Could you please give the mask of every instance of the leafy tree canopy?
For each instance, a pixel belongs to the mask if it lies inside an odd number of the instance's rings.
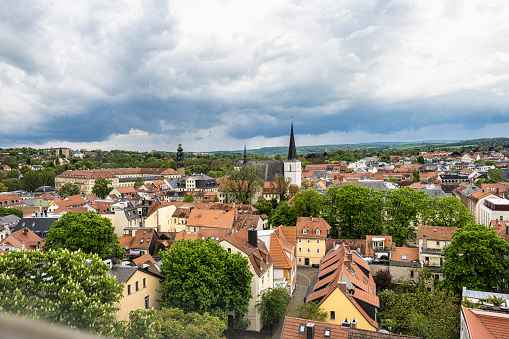
[[[92,189],[92,193],[96,195],[97,195],[98,198],[102,199],[106,198],[111,191],[112,190],[111,181],[105,178],[99,178],[95,180],[95,183]]]
[[[60,187],[59,192],[60,195],[66,197],[70,196],[77,195],[80,193],[80,187],[76,184],[70,182],[66,182]]]
[[[139,177],[138,176],[135,180],[134,185],[135,188],[138,188],[144,185],[144,181],[143,178]]]
[[[233,199],[233,201],[228,201],[243,204],[251,204],[251,201],[256,192],[262,190],[264,183],[261,177],[259,168],[252,166],[241,166],[240,169],[231,171],[227,177],[223,182],[223,186],[226,192],[228,192],[228,199]]]
[[[277,226],[283,225],[286,226],[295,226],[297,219],[294,208],[287,203],[283,201],[278,205],[276,209],[272,211],[272,217],[270,221],[272,225]]]
[[[445,261],[442,270],[444,278],[443,286],[453,289],[456,293],[461,293],[463,286],[473,290],[489,291],[498,286],[503,286],[508,281],[509,277],[508,271],[509,267],[509,263],[506,259],[509,255],[509,244],[503,238],[498,236],[496,229],[479,224],[471,224],[458,229],[453,235],[453,240],[444,250]]]
[[[257,306],[262,314],[262,318],[264,327],[270,330],[274,329],[277,325],[282,317],[286,312],[289,303],[291,298],[286,288],[279,287],[277,288],[270,288],[263,290],[260,294],[260,301]]]
[[[191,338],[218,339],[223,337],[222,335],[227,327],[225,322],[218,318],[212,316],[208,313],[201,315],[197,313],[186,313],[177,308],[163,308],[159,311],[153,310],[135,310],[130,312],[129,320],[124,337],[126,339],[160,339],[169,338],[184,339]]]
[[[191,194],[186,194],[183,200],[183,202],[189,202],[187,203],[194,202],[195,199],[194,198]]]
[[[11,214],[16,216],[20,218],[23,218],[23,213],[20,209],[12,207],[5,208],[5,207],[0,206],[0,217],[2,217]]]
[[[224,320],[226,313],[232,311],[234,315],[234,327],[244,328],[248,326],[247,320],[244,319],[249,307],[249,301],[252,296],[251,289],[251,280],[253,276],[249,269],[249,261],[239,253],[232,254],[223,249],[220,245],[209,239],[203,240],[199,239],[195,241],[183,240],[173,243],[170,251],[159,252],[163,262],[162,269],[162,274],[166,276],[162,289],[161,305],[168,308],[173,307],[181,308],[185,313],[194,312],[201,314],[207,312]]]
[[[61,249],[55,251],[51,250],[43,252],[8,251],[0,257],[0,310],[33,318],[39,318],[64,325],[71,326],[101,334],[109,334],[114,330],[116,303],[121,299],[122,287],[115,278],[107,275],[108,267],[97,255],[86,254],[80,251],[74,252]]]
[[[120,248],[119,241],[110,220],[101,216],[94,212],[89,211],[85,213],[82,212],[78,213],[69,212],[52,224],[44,246],[44,250],[65,248],[71,251],[76,251],[81,250],[86,253],[96,253],[101,259],[116,258],[123,258],[125,254],[124,249]]]
[[[291,311],[292,316],[299,318],[312,320],[325,322],[328,318],[328,312],[317,306],[316,302],[305,302],[303,303],[299,303],[296,309],[292,313]]]
[[[323,200],[321,195],[317,191],[313,190],[306,190],[300,192],[296,194],[293,200],[294,204],[294,212],[297,217],[319,217],[323,208]]]

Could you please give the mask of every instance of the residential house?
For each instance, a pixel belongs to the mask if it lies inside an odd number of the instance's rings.
[[[507,338],[507,332],[509,328],[509,318],[507,310],[509,306],[509,294],[468,290],[466,287],[463,287],[462,295],[463,299],[467,299],[471,302],[475,303],[479,303],[481,298],[486,299],[493,297],[503,300],[502,306],[498,307],[488,303],[484,303],[481,309],[468,308],[462,305],[461,307],[460,332],[461,339],[498,339]]]
[[[318,265],[321,259],[325,255],[326,245],[326,239],[330,237],[331,226],[322,218],[308,217],[299,217],[296,224],[297,254],[297,261],[298,265],[305,265],[307,266]]]
[[[134,310],[143,309],[160,309],[160,305],[159,301],[162,296],[161,290],[164,279],[164,277],[149,270],[137,267],[118,265],[110,267],[109,274],[117,279],[120,284],[124,285],[122,293],[122,298],[118,303],[117,319],[122,320],[129,320],[129,313]]]
[[[269,244],[270,254],[274,261],[274,287],[281,286],[286,287],[290,295],[293,295],[296,286],[297,276],[297,265],[296,246],[287,239],[284,231],[283,230],[284,227],[280,226],[271,231]]]
[[[382,236],[366,235],[366,244],[365,251],[364,255],[374,257],[379,260],[391,260],[391,253],[395,251],[396,248],[394,243],[392,241],[392,236]]]
[[[25,206],[25,202],[15,193],[9,192],[0,192],[0,207],[6,207],[4,208],[13,207],[17,208]]]
[[[473,163],[476,161],[481,159],[479,154],[475,153],[465,153],[461,158],[461,162],[466,163]]]
[[[496,220],[505,221],[509,220],[509,199],[484,199],[484,201],[479,207],[479,220],[478,222],[487,226],[491,226],[492,220]]]
[[[190,213],[189,218],[187,222],[186,229],[188,232],[197,233],[202,229],[221,228],[225,228],[230,229],[232,228],[235,216],[235,211],[231,210],[227,212],[220,210],[209,210],[193,209]]]
[[[230,253],[239,253],[249,260],[249,268],[253,275],[251,285],[252,297],[249,302],[248,312],[246,317],[251,322],[247,330],[256,331],[260,331],[263,326],[261,315],[256,305],[260,302],[260,294],[263,290],[274,287],[274,261],[270,254],[264,242],[258,239],[258,231],[250,229],[245,228],[231,235],[219,244]]]
[[[474,215],[476,223],[481,223],[480,218],[481,220],[480,214],[480,210],[482,205],[483,207],[485,199],[500,199],[500,197],[488,191],[481,190],[473,193],[467,198],[468,202],[468,208],[471,214]]]
[[[443,252],[444,247],[452,241],[452,235],[457,229],[457,227],[422,226],[419,226],[419,260],[426,266],[436,266],[440,267],[443,266],[444,257]]]
[[[158,239],[157,233],[155,229],[151,228],[139,228],[136,233],[130,247],[130,251],[129,255],[133,256],[149,254],[152,255],[154,254],[155,246]]]
[[[308,295],[306,302],[316,302],[318,306],[328,313],[328,318],[327,322],[333,324],[341,324],[346,319],[350,319],[351,322],[355,322],[357,328],[372,331],[377,331],[379,326],[376,320],[376,314],[380,306],[379,298],[376,294],[376,286],[367,263],[356,251],[352,251],[343,244],[338,244],[321,259],[319,268],[318,279],[313,288],[313,292]]]
[[[18,231],[26,227],[33,232],[38,236],[43,239],[44,239],[48,236],[51,226],[54,222],[58,220],[58,218],[42,217],[35,218],[35,217],[28,218],[24,217],[26,218],[22,218],[14,228],[13,231],[14,232]]]
[[[12,233],[0,242],[0,247],[4,251],[7,249],[17,251],[21,250],[32,251],[39,251],[43,244],[43,240],[36,234],[26,227]]]

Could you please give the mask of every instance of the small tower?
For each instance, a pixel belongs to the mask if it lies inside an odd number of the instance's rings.
[[[183,149],[180,140],[179,143],[177,150],[177,159],[176,163],[177,167],[177,171],[181,176],[185,176],[185,172],[184,155]]]
[[[291,131],[289,148],[287,160],[284,163],[284,173],[285,179],[288,178],[290,179],[290,184],[297,185],[300,189],[301,183],[301,175],[302,171],[301,164],[300,160],[298,160],[297,155],[294,137],[293,124],[293,116],[292,118]]]
[[[246,165],[247,165],[247,155],[246,144],[245,142],[244,149],[244,157],[243,164]]]

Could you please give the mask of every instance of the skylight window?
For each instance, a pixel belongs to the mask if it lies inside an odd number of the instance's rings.
[[[331,333],[331,329],[326,328],[324,333],[324,337],[330,337]]]
[[[301,333],[305,333],[305,325],[300,325],[299,332],[299,333],[303,334]]]

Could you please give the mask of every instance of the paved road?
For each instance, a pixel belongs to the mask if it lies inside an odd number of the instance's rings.
[[[291,315],[297,307],[299,303],[303,302],[308,293],[308,289],[312,289],[317,280],[318,272],[318,268],[306,267],[298,267],[297,272],[297,284],[292,298],[289,304],[287,314]],[[226,337],[230,339],[280,339],[284,321],[284,316],[278,325],[278,327],[272,336],[263,335],[259,333],[238,333],[230,332],[226,334]]]
[[[297,285],[292,298],[289,304],[287,314],[290,315],[295,311],[299,303],[303,302],[308,293],[308,289],[311,289],[317,281],[318,272],[318,268],[306,267],[298,267],[297,272]],[[280,339],[284,321],[284,316],[278,326],[278,327],[272,337],[272,339]]]

